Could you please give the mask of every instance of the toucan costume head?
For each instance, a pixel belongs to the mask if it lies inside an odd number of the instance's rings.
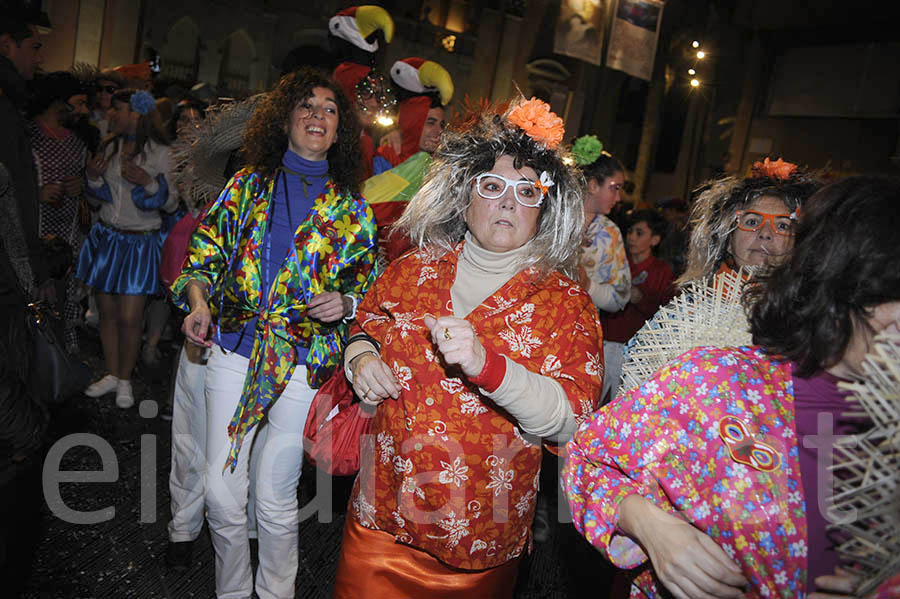
[[[386,45],[393,39],[394,23],[388,12],[379,6],[366,5],[346,8],[331,18],[328,25],[329,37],[333,52],[339,62],[332,75],[350,100],[357,98],[357,86],[366,80],[381,59]]]
[[[445,68],[435,62],[416,57],[410,57],[395,62],[391,67],[390,76],[394,84],[399,102],[398,113],[398,124],[402,137],[402,150],[399,156],[386,156],[395,166],[419,151],[419,143],[429,110],[435,107],[447,105],[452,98],[454,90],[452,78]]]

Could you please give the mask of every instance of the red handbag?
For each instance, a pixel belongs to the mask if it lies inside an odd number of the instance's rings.
[[[360,447],[363,436],[370,432],[373,413],[367,413],[355,396],[345,377],[343,368],[339,368],[317,392],[312,402],[304,428],[304,448],[311,462],[321,469],[333,475],[343,476],[356,474],[360,468]]]

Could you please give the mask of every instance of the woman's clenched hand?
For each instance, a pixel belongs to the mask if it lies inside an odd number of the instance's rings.
[[[365,352],[354,358],[348,365],[352,373],[353,387],[355,393],[363,402],[372,405],[377,405],[389,397],[396,399],[400,392],[400,385],[391,368],[374,352]]]
[[[458,365],[467,377],[476,377],[482,372],[486,359],[486,351],[477,336],[472,326],[466,320],[453,317],[441,317],[436,319],[426,314],[424,318],[424,324],[430,331],[431,337],[445,361],[449,365]]]
[[[352,308],[352,301],[338,292],[326,292],[314,296],[307,304],[307,313],[309,317],[328,323],[335,322],[345,317]]]
[[[743,596],[742,587],[748,584],[737,565],[729,557],[725,551],[708,536],[687,522],[662,510],[640,495],[629,495],[619,505],[619,528],[640,543],[650,559],[653,569],[664,586],[678,599],[736,599]]]

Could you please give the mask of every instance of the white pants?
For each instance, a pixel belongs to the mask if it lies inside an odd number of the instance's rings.
[[[202,529],[204,513],[206,424],[205,383],[206,359],[194,363],[189,358],[183,347],[180,352],[173,394],[172,429],[172,460],[169,481],[172,518],[168,526],[169,540],[173,542],[194,541]]]
[[[605,341],[603,342],[604,358],[604,375],[601,396],[601,403],[604,404],[615,399],[620,383],[624,359],[624,343]],[[609,398],[606,397],[608,390],[610,394]]]
[[[202,359],[197,362],[190,360],[183,347],[180,352],[173,393],[172,436],[172,460],[169,481],[172,517],[168,526],[169,540],[173,542],[195,541],[202,529],[204,513],[205,479],[207,465],[205,460],[207,419],[206,414],[205,385],[208,350],[204,350]],[[255,480],[262,446],[265,442],[267,428],[263,426],[256,435],[251,453],[248,516],[248,534],[250,538],[257,538],[257,531],[255,509]]]
[[[247,526],[250,449],[253,445],[256,427],[250,430],[244,439],[235,470],[223,469],[230,447],[227,429],[238,404],[249,364],[249,360],[237,354],[225,354],[218,346],[214,346],[207,365],[206,378],[207,434],[206,504],[208,521],[216,556],[216,594],[219,599],[243,599],[251,596],[253,589]],[[303,457],[302,433],[308,411],[315,392],[306,382],[306,368],[298,364],[284,392],[270,407],[267,417],[267,437],[264,446],[252,448],[260,453],[256,482],[256,510],[259,544],[259,566],[257,572],[255,590],[261,599],[294,598],[298,558],[298,532],[299,518],[297,492]]]

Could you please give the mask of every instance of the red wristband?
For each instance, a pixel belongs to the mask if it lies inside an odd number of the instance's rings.
[[[502,383],[506,373],[506,361],[504,357],[497,352],[490,349],[486,349],[486,356],[484,365],[480,373],[476,376],[468,380],[488,392],[494,392]]]

